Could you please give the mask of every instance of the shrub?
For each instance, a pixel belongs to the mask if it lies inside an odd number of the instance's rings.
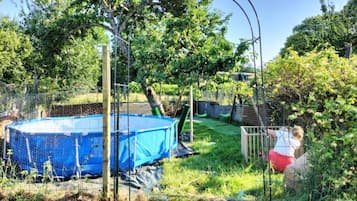
[[[142,92],[142,89],[139,83],[135,82],[133,82],[133,81],[129,83],[129,88],[130,92],[134,93],[138,93]]]
[[[288,54],[284,57],[279,57],[273,62],[268,65],[266,81],[267,83],[267,94],[273,114],[272,115],[273,119],[278,120],[283,107],[291,124],[299,124],[305,126],[308,133],[307,141],[311,144],[310,151],[312,156],[310,160],[312,167],[307,179],[308,183],[307,188],[301,193],[307,193],[312,200],[356,200],[355,194],[356,190],[357,160],[356,153],[357,129],[357,109],[356,105],[357,87],[357,73],[356,69],[357,63],[357,55],[353,56],[350,60],[339,57],[332,48],[319,52],[312,52],[308,53],[304,56],[300,56],[295,52],[290,50]],[[286,103],[284,108],[281,103]]]
[[[180,89],[178,85],[172,84],[162,84],[161,87],[162,85],[162,90],[163,94],[168,95],[179,95],[180,91]],[[153,86],[154,90],[159,94],[160,92],[160,84],[158,83],[154,83]]]

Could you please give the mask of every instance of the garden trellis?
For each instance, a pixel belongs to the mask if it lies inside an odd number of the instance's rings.
[[[114,91],[114,116],[115,114],[114,123],[114,168],[114,200],[117,200],[119,197],[118,192],[119,194],[119,154],[120,146],[119,139],[120,131],[119,133],[120,124],[126,125],[128,138],[130,139],[130,122],[128,117],[125,122],[120,121],[119,115],[120,113],[119,109],[120,103],[120,89],[123,88],[123,93],[126,98],[126,111],[129,115],[129,94],[130,72],[130,39],[126,40],[121,37],[118,32],[118,23],[114,22],[115,31],[113,36],[114,38],[114,77],[113,81]],[[119,83],[119,80],[117,79],[118,65],[117,67],[118,59],[118,45],[127,58],[127,68],[126,83]],[[128,152],[127,150],[129,161],[130,159],[132,146],[129,139],[127,144]],[[129,184],[128,192],[129,200],[131,200],[131,187]],[[129,169],[129,178],[131,175],[131,169]]]
[[[259,119],[260,125],[263,129],[258,129],[260,133],[261,142],[261,153],[265,153],[266,146],[270,144],[270,137],[266,136],[267,126],[268,121],[265,105],[264,79],[263,68],[262,45],[262,38],[260,22],[257,12],[253,3],[249,0],[248,1],[254,13],[256,19],[258,30],[258,36],[259,37],[255,38],[253,27],[249,17],[247,13],[243,7],[236,0],[232,0],[240,9],[244,14],[249,24],[250,29],[251,33],[251,43],[253,51],[253,58],[255,86],[255,92],[256,102],[252,97],[252,103]],[[265,171],[265,167],[262,168],[263,176],[263,180],[264,196],[266,193],[267,185],[269,188],[269,199],[272,200],[272,188],[271,169],[269,161],[267,164],[268,174],[268,178],[266,181]],[[255,59],[256,52],[255,51],[255,43],[256,39],[259,43],[259,54],[260,58],[261,76],[261,82],[259,87],[258,83],[257,76],[257,69]],[[261,90],[262,106],[263,112],[261,112],[257,106],[259,102],[259,92]],[[265,116],[262,118],[263,114]]]

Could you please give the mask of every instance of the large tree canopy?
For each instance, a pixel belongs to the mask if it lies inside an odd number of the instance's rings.
[[[26,71],[26,61],[29,57],[33,49],[28,36],[23,33],[16,23],[11,21],[7,18],[1,18],[0,21],[0,81],[9,84],[14,84],[19,85],[27,82],[30,76]]]
[[[174,2],[165,0],[119,0],[115,1],[103,0],[99,1],[93,0],[57,0],[53,1],[41,0],[28,1],[28,8],[24,9],[21,27],[29,37],[35,51],[31,52],[31,58],[25,68],[31,77],[36,78],[33,82],[36,91],[65,90],[69,88],[90,88],[94,87],[99,77],[99,57],[95,46],[103,42],[107,42],[104,30],[131,42],[132,63],[131,80],[127,80],[122,76],[127,74],[124,67],[116,72],[120,82],[129,82],[134,80],[140,82],[145,93],[148,85],[160,82],[172,83],[185,86],[195,83],[200,79],[205,79],[215,75],[217,71],[229,71],[238,70],[239,63],[245,61],[242,55],[246,49],[246,45],[238,46],[235,51],[235,45],[225,39],[226,23],[229,16],[224,17],[215,12],[210,12],[208,8],[212,0],[187,0]],[[119,60],[112,60],[121,66],[125,66],[128,49],[125,43],[118,42]],[[161,103],[153,103],[152,106],[156,105]]]
[[[57,41],[62,43],[55,43],[49,47],[54,52],[58,51],[72,38],[85,36],[90,28],[95,26],[104,28],[126,40],[130,40],[133,55],[131,76],[133,80],[139,81],[142,85],[145,93],[145,87],[153,83],[165,81],[183,86],[197,81],[199,77],[203,78],[214,75],[218,70],[232,70],[241,59],[241,51],[234,52],[234,45],[224,39],[226,20],[216,13],[209,13],[208,8],[211,2],[210,0],[192,0],[178,1],[174,3],[165,0],[157,1],[148,0],[108,1],[77,0],[70,3],[67,9],[53,25],[52,35],[44,35],[45,40]],[[126,43],[119,43],[119,50],[121,60],[117,61],[120,66],[125,66],[125,57],[127,53]],[[118,70],[118,77],[127,74],[121,70]],[[121,83],[126,79],[120,79]]]
[[[241,59],[243,55],[235,54],[234,49],[234,45],[224,38],[226,20],[216,13],[209,13],[208,8],[209,2],[204,3],[200,3],[188,5],[187,12],[178,17],[176,17],[170,13],[166,13],[161,18],[153,16],[149,19],[145,20],[145,28],[136,27],[132,42],[134,58],[134,64],[137,74],[137,81],[160,82],[164,81],[174,83],[180,86],[186,86],[197,81],[199,77],[204,78],[215,75],[217,71],[227,71],[232,70]]]
[[[75,10],[70,8],[70,1],[34,1],[29,7],[29,12],[24,15],[22,26],[25,31],[30,37],[35,50],[32,55],[31,64],[26,68],[30,72],[38,79],[39,86],[38,87],[40,91],[59,90],[65,90],[71,88],[95,88],[100,74],[100,66],[99,62],[100,56],[96,46],[105,40],[106,37],[103,31],[97,28],[91,28],[87,30],[71,27],[73,19],[76,18]],[[74,14],[70,17],[67,17],[70,13]]]
[[[238,66],[239,62],[243,61],[242,51],[235,51],[234,45],[225,39],[226,24],[228,17],[224,18],[217,13],[209,12],[208,8],[210,1],[190,1],[186,4],[186,11],[177,16],[170,12],[159,15],[149,15],[142,23],[138,23],[136,27],[133,31],[132,40],[132,50],[134,59],[133,63],[134,71],[133,75],[136,81],[141,83],[145,91],[147,85],[163,82],[177,84],[183,93],[184,87],[197,82],[201,79],[208,79],[213,76],[219,71],[229,71],[238,70]],[[161,103],[153,101],[152,106],[156,105]]]
[[[314,49],[321,50],[331,46],[336,49],[340,56],[344,56],[347,45],[352,45],[353,47],[357,47],[357,30],[356,32],[357,24],[356,20],[357,14],[357,0],[350,0],[341,11],[337,12],[334,11],[334,6],[322,3],[322,8],[323,14],[305,19],[301,24],[294,27],[292,35],[288,37],[284,47],[281,52],[281,54],[287,53],[287,48],[291,47],[301,55]],[[357,54],[357,48],[353,48],[353,52]]]

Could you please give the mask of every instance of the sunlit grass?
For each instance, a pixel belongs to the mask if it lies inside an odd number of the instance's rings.
[[[83,94],[77,94],[64,100],[59,103],[62,105],[68,105],[83,104],[96,103],[100,103],[103,101],[103,97],[102,93],[87,93]],[[144,94],[140,93],[131,93],[129,96],[129,101],[132,102],[146,102],[147,100]],[[127,101],[125,96],[121,96],[120,101]],[[113,102],[113,97],[111,97],[111,101]]]
[[[94,92],[90,93],[74,94],[70,95],[67,99],[61,100],[59,104],[64,105],[78,104],[99,103],[103,101],[103,98],[102,93],[98,92],[99,93]],[[130,93],[129,96],[129,101],[132,102],[146,102],[147,100],[146,96],[142,93]],[[174,95],[161,95],[161,96],[158,94],[160,100],[167,103],[170,102],[175,102],[178,100],[178,96]],[[207,101],[217,101],[222,105],[232,105],[232,101],[231,97],[225,97],[224,99],[220,99],[219,101],[214,99],[206,100]],[[123,94],[120,94],[120,101],[127,101],[127,97]],[[187,96],[183,96],[181,101],[189,101],[189,97]],[[111,101],[113,102],[113,97],[111,97]]]
[[[213,120],[195,121],[194,128],[195,137],[192,146],[196,151],[200,152],[200,155],[191,156],[187,158],[166,160],[164,164],[164,174],[161,182],[162,188],[161,193],[177,198],[177,200],[192,200],[214,198],[232,198],[236,199],[241,198],[248,200],[260,199],[263,194],[263,178],[262,170],[256,168],[249,164],[245,163],[240,151],[240,127]],[[282,174],[272,174],[274,197],[279,195],[283,192],[282,183]]]
[[[93,103],[100,103],[104,100],[103,99],[102,93],[86,93],[82,94],[75,94],[64,100],[63,100],[58,104],[63,105],[86,104]],[[146,96],[142,93],[130,93],[129,96],[129,102],[147,102],[147,100]],[[159,100],[166,102],[177,101],[178,97],[179,96],[169,95],[162,95]],[[120,101],[126,102],[127,101],[127,97],[122,94],[120,94]],[[184,97],[183,96],[182,101],[187,101],[189,97]],[[114,101],[113,97],[111,97],[111,101],[113,102]]]
[[[77,94],[73,97],[71,97],[61,102],[61,104],[66,105],[71,104],[75,104],[92,103],[96,103],[104,101],[101,93],[86,93],[84,94]]]

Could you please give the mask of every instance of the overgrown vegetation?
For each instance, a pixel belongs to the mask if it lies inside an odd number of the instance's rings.
[[[291,51],[284,57],[279,57],[273,62],[269,64],[267,71],[268,94],[271,102],[272,110],[276,112],[274,117],[277,119],[282,112],[282,108],[287,112],[290,124],[299,124],[304,126],[308,132],[307,140],[308,146],[307,147],[311,155],[311,171],[306,180],[306,185],[304,190],[299,192],[311,200],[356,200],[356,195],[357,167],[356,169],[357,157],[355,153],[357,149],[355,142],[357,141],[357,109],[356,105],[357,91],[357,72],[356,74],[357,58],[355,55],[350,59],[343,58],[338,56],[333,49],[329,49],[319,52],[312,52],[308,53],[304,56],[299,56],[297,52]]]

